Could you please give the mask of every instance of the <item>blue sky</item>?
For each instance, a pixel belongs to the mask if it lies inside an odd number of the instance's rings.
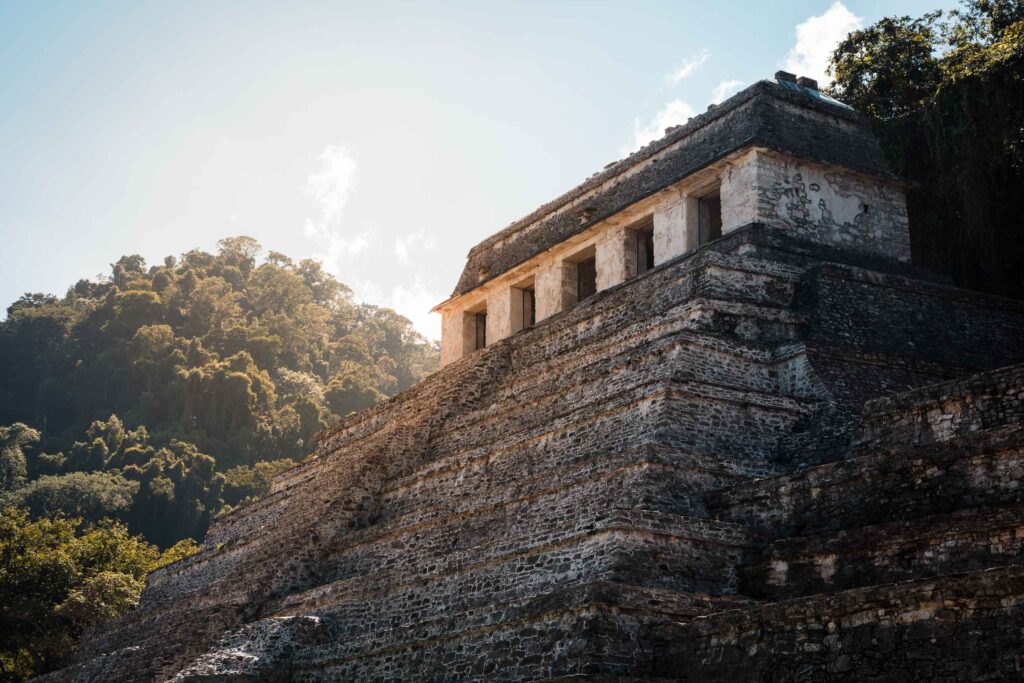
[[[426,310],[450,294],[470,247],[706,105],[782,68],[818,76],[838,35],[891,14],[918,15],[951,2],[727,2],[489,3],[471,2],[56,2],[4,0],[0,5],[0,230],[6,256],[0,275],[0,300],[5,306],[27,290],[61,294],[80,277],[94,277],[122,254],[139,253],[152,263],[197,247],[212,250],[219,238],[245,233],[294,258],[316,256],[363,300],[394,307],[434,338],[440,326]]]

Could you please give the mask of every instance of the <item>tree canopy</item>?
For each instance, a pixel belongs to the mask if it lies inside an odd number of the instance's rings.
[[[213,455],[222,469],[283,458],[301,459],[309,452],[316,433],[331,421],[412,385],[436,367],[438,349],[413,330],[409,321],[391,310],[354,302],[351,290],[309,259],[296,262],[277,252],[260,261],[261,246],[245,236],[221,240],[217,254],[194,251],[149,267],[139,255],[124,256],[112,264],[109,278],[78,281],[62,298],[38,293],[26,294],[8,308],[7,319],[0,323],[0,424],[24,423],[39,431],[45,451],[62,452],[77,463],[107,459],[118,443],[76,442],[92,423],[115,415],[132,428],[144,426],[154,442],[164,444],[175,438]],[[0,464],[0,488],[7,488],[6,478],[19,477],[14,448],[4,448]]]
[[[217,254],[193,251],[151,267],[137,254],[113,262],[109,276],[76,282],[63,297],[29,292],[10,305],[0,327],[0,426],[0,485],[0,681],[18,681],[65,665],[82,630],[134,607],[148,571],[195,551],[216,514],[267,494],[273,477],[309,455],[316,434],[330,422],[408,387],[436,368],[438,351],[394,311],[354,302],[351,291],[312,260],[295,261],[274,251],[261,260],[261,246],[248,236],[221,240]]]
[[[24,680],[34,674],[58,668],[68,663],[79,635],[88,627],[123,613],[138,603],[145,575],[154,569],[192,553],[197,549],[193,541],[183,542],[163,553],[140,538],[130,536],[122,524],[107,522],[84,526],[81,520],[58,516],[33,519],[24,511],[0,508],[0,682]]]
[[[868,115],[896,171],[910,181],[908,201],[914,262],[951,276],[956,284],[1018,298],[1024,297],[1024,250],[1020,216],[1024,214],[1024,85],[1024,3],[1020,0],[969,0],[950,13],[932,12],[920,17],[888,17],[864,29],[851,33],[834,51],[830,69],[835,79],[829,94]]]
[[[185,538],[201,540],[214,516],[227,508],[265,495],[273,476],[309,455],[315,435],[332,420],[361,409],[416,382],[437,366],[437,348],[414,331],[408,320],[387,309],[356,303],[350,290],[310,259],[297,262],[274,251],[260,261],[261,246],[245,236],[221,240],[217,255],[194,250],[150,268],[139,255],[123,256],[111,265],[110,277],[78,281],[62,298],[40,293],[26,294],[8,308],[8,318],[0,323],[0,425],[0,465],[0,504],[27,510],[36,518],[62,516],[92,523],[111,518],[163,548]]]

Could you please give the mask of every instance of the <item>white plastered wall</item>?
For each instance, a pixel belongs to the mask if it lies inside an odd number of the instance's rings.
[[[487,343],[494,343],[522,329],[522,298],[514,284],[530,277],[535,289],[535,318],[538,323],[576,304],[576,255],[591,248],[596,258],[598,292],[617,285],[635,275],[635,234],[628,227],[647,217],[653,217],[655,266],[695,250],[699,245],[698,199],[718,187],[721,197],[723,235],[755,221],[792,231],[797,236],[822,243],[874,251],[889,258],[909,261],[909,238],[903,189],[896,183],[759,149],[747,149],[732,155],[631,206],[470,292],[438,307],[442,314],[441,365],[446,365],[476,348],[472,325],[465,322],[465,311],[488,306]]]
[[[730,163],[722,175],[722,204],[723,234],[754,221],[788,230],[798,237],[829,245],[874,252],[880,256],[906,262],[910,259],[909,233],[905,197],[902,186],[884,179],[867,176],[841,168],[827,166],[765,150],[752,150]]]

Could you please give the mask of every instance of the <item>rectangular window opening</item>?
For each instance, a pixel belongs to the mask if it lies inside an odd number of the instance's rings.
[[[536,322],[535,303],[535,291],[533,287],[525,287],[520,290],[522,298],[522,306],[523,328],[526,329],[534,326]]]
[[[577,262],[577,302],[582,301],[596,293],[596,257],[592,256]]]
[[[479,350],[487,346],[486,329],[487,317],[486,308],[483,311],[476,313],[473,317],[475,328],[475,350]]]
[[[654,234],[653,219],[645,222],[642,226],[635,229],[635,237],[636,251],[635,255],[636,273],[637,276],[642,275],[654,268]]]
[[[718,189],[700,198],[698,203],[699,229],[699,243],[702,245],[720,238],[722,234],[722,216],[720,191]]]

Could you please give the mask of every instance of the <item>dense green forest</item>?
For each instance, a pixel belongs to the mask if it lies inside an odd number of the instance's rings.
[[[309,259],[296,262],[281,253],[265,254],[251,237],[223,239],[216,254],[194,251],[149,267],[140,256],[125,256],[113,263],[109,277],[78,281],[63,297],[28,293],[12,304],[0,326],[0,505],[0,681],[15,680],[62,665],[81,629],[135,605],[147,571],[193,552],[216,514],[265,494],[274,475],[309,456],[317,432],[331,422],[408,387],[436,368],[439,351],[394,311],[354,302],[351,290]]]
[[[839,45],[832,58],[833,83],[830,94],[869,115],[896,172],[909,181],[908,200],[913,258],[918,264],[950,276],[957,285],[1024,299],[1024,81],[1024,3],[1020,0],[971,0],[946,15],[936,11],[920,17],[891,17],[851,34]]]
[[[273,474],[308,456],[316,434],[328,423],[408,387],[436,367],[437,351],[394,311],[353,302],[351,291],[311,260],[296,262],[274,251],[260,262],[261,247],[249,237],[223,239],[216,254],[192,251],[149,268],[140,256],[121,257],[102,281],[79,280],[63,297],[29,293],[11,305],[0,327],[0,424],[10,425],[0,429],[0,499],[40,516],[61,513],[86,520],[117,519],[163,548],[187,537],[200,540],[217,511],[263,492]]]

